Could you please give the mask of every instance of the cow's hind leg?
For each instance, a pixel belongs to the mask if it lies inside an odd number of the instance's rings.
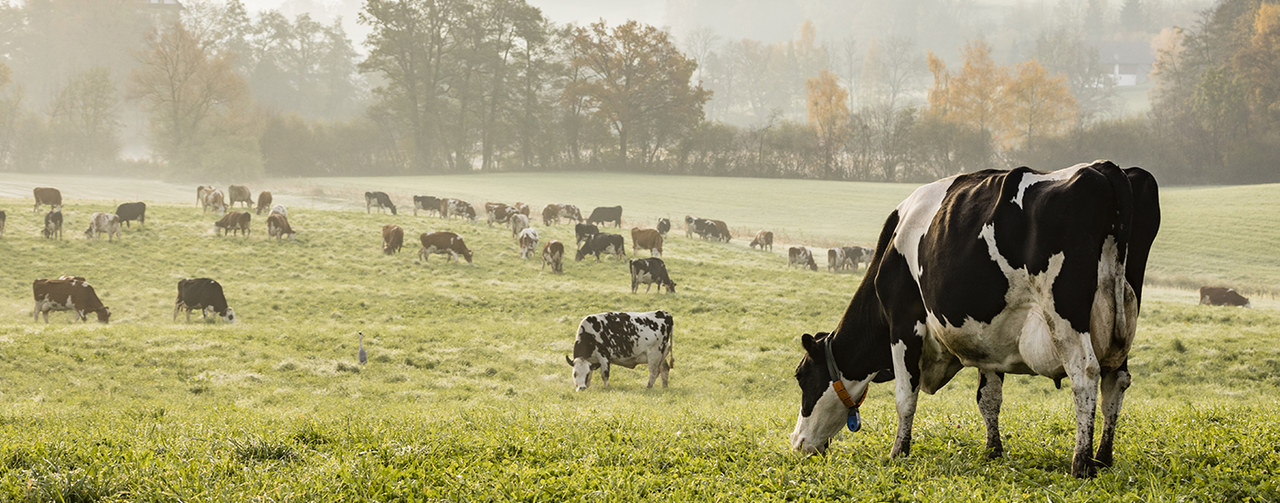
[[[1066,327],[1060,327],[1058,332],[1066,336],[1054,336],[1055,347],[1063,362],[1068,375],[1072,382],[1077,427],[1076,440],[1072,461],[1071,474],[1077,478],[1092,477],[1096,471],[1093,459],[1093,442],[1094,422],[1098,396],[1100,369],[1088,333],[1078,333]]]
[[[1113,443],[1116,425],[1122,406],[1124,395],[1131,382],[1131,376],[1127,369],[1127,361],[1117,369],[1105,371],[1102,376],[1101,383],[1103,426],[1095,458],[1099,466],[1110,467],[1113,463]]]
[[[998,420],[1002,401],[1002,389],[1003,373],[983,370],[980,374],[980,381],[976,397],[977,405],[986,425],[987,436],[986,453],[988,458],[993,459],[1002,455],[1003,451],[1002,442],[1000,437]]]

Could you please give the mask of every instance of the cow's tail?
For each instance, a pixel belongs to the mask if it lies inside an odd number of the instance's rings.
[[[1128,338],[1129,330],[1126,309],[1126,298],[1134,295],[1132,288],[1128,284],[1125,272],[1128,248],[1132,235],[1134,208],[1134,194],[1127,176],[1118,166],[1108,161],[1095,163],[1093,167],[1103,174],[1111,185],[1116,208],[1116,213],[1112,229],[1112,234],[1116,242],[1116,251],[1117,269],[1114,274],[1113,283],[1114,320],[1112,337],[1114,341],[1124,341]]]

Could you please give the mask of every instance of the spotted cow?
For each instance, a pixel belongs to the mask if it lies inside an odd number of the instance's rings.
[[[47,239],[53,239],[56,235],[57,239],[62,239],[63,216],[60,208],[56,208],[46,214],[44,220],[44,226],[42,230],[43,237]]]
[[[379,191],[371,191],[364,194],[366,202],[366,212],[370,213],[372,207],[378,207],[381,213],[384,209],[389,209],[392,215],[396,215],[397,211],[396,207],[392,202],[389,196],[385,192]]]
[[[818,269],[812,255],[811,251],[804,247],[789,247],[788,254],[789,259],[788,263],[788,267],[798,266],[802,268],[806,267],[813,271],[817,271]]]
[[[1134,337],[1147,258],[1159,226],[1160,213],[1156,180],[1140,167],[1122,170],[1110,162],[1100,161],[1046,173],[1023,167],[1011,171],[989,170],[955,176],[919,187],[890,213],[878,238],[875,255],[841,320],[830,335],[801,337],[805,354],[795,372],[802,394],[799,417],[790,438],[793,450],[822,453],[843,424],[856,431],[858,405],[872,382],[894,380],[899,424],[890,456],[908,455],[919,390],[932,394],[950,381],[962,367],[976,367],[980,374],[976,402],[987,427],[986,454],[999,457],[1004,452],[998,423],[1004,377],[1008,373],[1046,376],[1057,382],[1069,377],[1074,398],[1075,446],[1070,472],[1077,477],[1093,476],[1097,467],[1113,463],[1113,440],[1124,394],[1132,379],[1126,365]],[[1093,451],[1094,420],[1099,404],[1104,417],[1097,452]]]
[[[413,198],[414,207],[413,208],[413,215],[417,215],[418,210],[423,210],[427,212],[434,212],[439,215],[441,212],[440,198],[433,196],[415,195]]]
[[[100,239],[101,235],[106,234],[110,242],[119,237],[121,233],[120,226],[120,220],[117,215],[100,212],[96,212],[91,215],[89,224],[84,234],[87,239]]]
[[[73,311],[78,321],[87,321],[87,314],[95,313],[99,322],[108,323],[111,313],[109,308],[103,305],[92,286],[81,277],[75,276],[65,276],[56,280],[44,279],[36,279],[33,283],[33,291],[35,306],[33,314],[35,321],[39,321],[41,314],[44,318],[44,322],[48,323],[48,312],[53,311]]]
[[[593,236],[584,243],[578,250],[575,257],[575,261],[581,261],[586,255],[594,255],[599,263],[601,254],[612,255],[620,262],[625,256],[625,240],[620,234],[600,233]]]
[[[528,227],[521,230],[518,240],[521,258],[526,260],[536,250],[540,238],[538,230],[534,228]]]
[[[420,235],[421,248],[418,254],[425,264],[428,260],[429,255],[434,253],[447,255],[446,261],[456,260],[460,257],[464,258],[468,263],[472,263],[473,253],[467,247],[462,238],[453,232],[442,231],[440,232],[424,233]]]
[[[670,220],[666,218],[659,218],[656,225],[656,228],[662,236],[664,239],[670,231],[671,225]]]
[[[291,240],[295,239],[296,233],[291,227],[286,215],[278,213],[271,213],[268,217],[266,222],[268,237],[275,238],[279,241],[282,237],[286,237]],[[249,215],[246,211],[245,216]]]
[[[641,259],[634,259],[630,260],[631,288],[633,294],[637,292],[639,284],[645,284],[647,294],[653,284],[657,284],[660,292],[665,287],[669,293],[674,293],[676,284],[670,278],[663,260],[655,257]]]
[[[750,242],[749,247],[754,248],[758,246],[762,251],[766,249],[772,250],[773,239],[774,235],[771,231],[763,230],[758,231],[753,240]]]
[[[657,378],[661,376],[664,389],[668,384],[669,371],[674,367],[673,344],[673,317],[665,311],[640,312],[608,312],[589,315],[580,322],[574,341],[572,359],[566,354],[565,359],[572,370],[576,391],[584,391],[589,385],[592,372],[599,369],[603,385],[607,387],[610,375],[611,366],[615,365],[632,368],[640,364],[647,364],[649,371],[648,389],[652,387]]]
[[[551,265],[554,273],[563,273],[562,267],[564,252],[564,247],[562,243],[556,240],[551,240],[544,245],[542,252],[543,266],[544,270],[547,265]]]

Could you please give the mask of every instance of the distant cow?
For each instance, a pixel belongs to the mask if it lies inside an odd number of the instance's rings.
[[[581,223],[575,225],[576,246],[580,246],[584,241],[588,240],[593,236],[599,233],[598,227],[592,224],[587,224]]]
[[[759,246],[761,250],[767,249],[772,250],[773,238],[773,234],[771,231],[763,230],[758,231],[753,240],[748,246],[752,248]]]
[[[665,218],[659,218],[657,222],[656,228],[663,237],[665,238],[669,232],[671,225],[669,219]]]
[[[228,213],[215,223],[215,227],[222,229],[224,236],[232,232],[239,233],[247,237],[250,232],[250,228],[251,214],[247,212],[241,212],[233,211]]]
[[[552,266],[553,272],[558,273],[562,273],[562,264],[564,253],[564,247],[562,243],[556,240],[550,240],[544,247],[542,251],[543,265],[544,270],[548,264]]]
[[[637,292],[639,284],[646,284],[646,294],[653,284],[657,284],[660,292],[665,286],[669,293],[673,293],[676,283],[670,279],[664,261],[659,258],[652,257],[643,259],[634,259],[630,260],[631,288],[633,294]]]
[[[89,225],[85,232],[86,239],[99,239],[102,234],[107,234],[110,242],[120,237],[120,220],[117,215],[100,212],[96,212],[91,215]]]
[[[197,187],[197,198],[196,200],[198,205],[203,205],[207,211],[207,196],[215,190],[214,186],[208,185],[201,185]]]
[[[587,223],[601,224],[613,222],[615,226],[620,228],[621,224],[622,206],[615,206],[613,207],[599,207],[595,208],[587,219]]]
[[[528,217],[521,214],[515,213],[509,217],[513,237],[517,237],[525,229],[530,227],[530,223]]]
[[[514,213],[505,203],[485,202],[485,209],[487,220],[487,225],[492,226],[493,222],[503,223],[507,223],[511,213]]]
[[[403,229],[397,225],[389,224],[382,227],[383,250],[385,254],[390,255],[401,252],[403,244]]]
[[[0,210],[0,236],[3,236],[4,232],[5,225],[6,219],[6,214],[4,210]]]
[[[53,311],[73,311],[78,321],[87,321],[88,313],[96,313],[99,322],[107,323],[111,314],[109,309],[102,304],[95,291],[82,277],[65,277],[56,280],[38,279],[33,282],[33,291],[35,306],[33,314],[35,321],[39,321],[41,314],[44,318],[44,322],[48,323],[48,312]]]
[[[1221,287],[1203,287],[1199,289],[1201,305],[1230,306],[1237,306],[1251,308],[1251,304],[1248,298],[1243,297],[1235,290],[1231,288]]]
[[[295,238],[296,232],[291,227],[286,216],[278,213],[273,213],[268,216],[266,224],[267,228],[268,236],[278,239],[286,237],[291,240]],[[249,215],[245,212],[246,217]]]
[[[833,248],[828,250],[828,269],[834,272],[837,272],[845,267],[845,251],[841,248]]]
[[[818,269],[810,251],[804,247],[789,247],[789,258],[788,267],[798,266],[802,268],[807,267],[813,271],[817,271]]]
[[[244,202],[246,208],[251,208],[254,204],[250,190],[247,186],[239,185],[229,185],[227,193],[229,199],[228,204],[229,206],[233,206],[238,202]]]
[[[271,210],[271,214],[280,214],[288,218],[288,213],[287,208],[283,205],[278,204],[273,206]]]
[[[686,233],[687,237],[691,237],[696,233],[703,239],[712,239],[721,240],[720,232],[713,220],[696,217],[686,216]]]
[[[237,321],[233,308],[229,307],[224,294],[222,286],[215,280],[208,278],[197,278],[193,279],[183,279],[178,282],[178,292],[173,315],[174,322],[180,310],[185,310],[188,323],[190,321],[191,311],[200,310],[204,319],[211,313],[216,314],[226,322],[233,323]]]
[[[610,312],[589,315],[580,322],[575,338],[572,359],[566,354],[566,363],[572,367],[576,391],[584,391],[589,385],[592,371],[599,368],[603,386],[608,386],[611,364],[633,369],[637,364],[647,364],[649,371],[648,389],[652,387],[656,379],[661,376],[664,389],[668,384],[669,370],[674,367],[672,332],[673,328],[673,317],[665,311],[653,311],[644,313]]]
[[[441,231],[442,232],[424,233],[420,235],[421,248],[418,255],[426,263],[430,254],[435,253],[448,255],[447,260],[457,260],[459,256],[465,259],[468,263],[472,263],[473,254],[465,244],[462,238],[453,232]]]
[[[523,259],[527,259],[536,250],[540,238],[538,230],[530,227],[531,228],[524,228],[521,232],[518,239],[521,257]],[[522,217],[523,215],[518,215]]]
[[[33,194],[35,202],[33,209],[33,213],[38,212],[41,205],[50,205],[51,209],[59,209],[62,205],[62,197],[59,189],[48,187],[37,187],[33,189]]]
[[[528,217],[530,216],[530,208],[528,204],[521,202],[517,202],[512,205],[512,209],[516,212]]]
[[[43,237],[49,239],[56,237],[61,240],[62,236],[63,217],[60,208],[56,208],[46,214],[44,220],[44,227],[42,231]]]
[[[203,210],[207,211],[211,209],[218,214],[223,214],[227,211],[227,207],[223,193],[219,190],[215,189],[207,193]]]
[[[633,254],[638,254],[638,249],[645,249],[650,251],[651,255],[656,257],[662,255],[663,238],[660,232],[655,229],[650,229],[632,228],[631,231],[633,246]]]
[[[390,197],[385,192],[377,191],[365,192],[366,206],[367,213],[370,213],[370,207],[378,207],[381,213],[384,208],[389,209],[393,215],[397,214],[395,205],[391,201]]]
[[[559,204],[548,204],[543,209],[542,214],[544,226],[549,226],[554,223],[559,225],[560,219],[560,212],[561,208]]]
[[[711,220],[715,227],[718,235],[719,240],[727,243],[731,241],[732,237],[730,230],[726,223],[720,220]]]
[[[413,198],[414,205],[413,210],[414,215],[417,215],[418,210],[423,210],[429,212],[434,212],[439,215],[441,211],[440,199],[436,197],[432,196],[415,195]]]
[[[625,256],[625,241],[621,235],[605,233],[600,233],[593,236],[584,243],[578,250],[576,254],[575,261],[581,261],[586,255],[594,255],[599,263],[601,254],[614,255],[617,260],[622,260]]]
[[[469,202],[444,197],[441,201],[441,211],[442,217],[460,217],[472,221],[473,223],[477,221],[476,214],[474,208]]]
[[[143,202],[133,202],[131,203],[123,203],[118,205],[116,213],[122,223],[131,226],[130,222],[136,220],[140,222],[140,225],[145,225],[146,204]]]
[[[259,195],[255,212],[257,215],[261,215],[270,209],[273,201],[273,197],[270,191],[262,191]]]
[[[559,205],[559,216],[562,218],[572,220],[578,223],[583,223],[583,218],[579,209],[575,205],[569,204]]]
[[[869,265],[874,255],[874,250],[872,249],[859,246],[852,246],[850,247],[843,247],[844,258],[846,266],[856,271],[859,267],[859,263],[865,263]]]

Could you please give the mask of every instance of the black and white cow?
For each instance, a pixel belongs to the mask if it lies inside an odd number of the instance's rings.
[[[858,270],[860,262],[869,264],[874,255],[874,250],[865,247],[857,246],[851,246],[849,247],[843,247],[844,257],[846,267],[853,269],[854,271]]]
[[[660,293],[665,286],[669,293],[674,293],[675,282],[670,279],[664,262],[661,258],[652,257],[641,259],[634,259],[630,260],[631,286],[633,294],[638,292],[638,284],[646,284],[646,294],[650,291],[653,284],[658,284]]]
[[[414,195],[413,198],[414,205],[412,214],[417,215],[418,210],[423,210],[427,212],[434,212],[439,215],[441,211],[440,202],[440,198],[434,196]]]
[[[670,220],[666,218],[659,218],[657,222],[656,228],[665,239],[669,232],[671,225]]]
[[[384,208],[389,209],[394,216],[397,212],[396,206],[392,202],[389,196],[385,192],[379,191],[373,191],[371,192],[365,192],[366,206],[367,213],[369,213],[372,207],[378,207],[381,213]]]
[[[194,279],[183,279],[178,282],[178,294],[173,315],[174,322],[180,310],[185,310],[188,323],[189,323],[192,310],[200,310],[203,319],[212,313],[218,315],[226,322],[235,323],[237,319],[233,309],[228,306],[222,287],[217,281],[209,278],[196,278]]]
[[[581,261],[586,255],[594,255],[599,263],[601,254],[612,255],[619,261],[625,256],[625,243],[624,239],[621,235],[608,233],[602,233],[591,236],[578,250],[575,257],[575,261]]]
[[[637,364],[647,364],[649,371],[648,389],[652,387],[657,377],[661,376],[664,389],[668,384],[669,370],[674,367],[672,332],[673,328],[673,318],[669,313],[660,310],[640,313],[632,312],[608,312],[589,315],[580,322],[574,342],[573,357],[565,356],[566,361],[573,370],[574,381],[577,391],[583,391],[588,387],[592,371],[599,368],[604,387],[608,385],[611,364],[633,369]]]
[[[593,224],[583,223],[575,224],[576,245],[581,245],[584,241],[588,240],[594,235],[599,234],[599,230],[597,226]]]
[[[1005,373],[1040,375],[1056,380],[1070,377],[1075,402],[1076,440],[1071,472],[1076,477],[1092,476],[1097,465],[1108,466],[1113,462],[1113,439],[1124,393],[1131,381],[1126,362],[1134,337],[1146,262],[1161,219],[1155,178],[1140,168],[1121,169],[1109,162],[1100,161],[1044,174],[1022,167],[1011,171],[990,170],[956,176],[919,187],[888,216],[864,278],[832,335],[801,338],[806,353],[795,372],[803,395],[798,420],[790,439],[793,450],[822,453],[843,423],[856,431],[857,407],[871,383],[894,379],[899,426],[890,456],[908,455],[918,392],[935,393],[965,366],[977,367],[981,375],[976,401],[987,426],[987,456],[1001,456],[1003,448],[997,425]],[[1093,451],[1094,416],[1099,403],[1099,385],[1104,419],[1096,456]]]

